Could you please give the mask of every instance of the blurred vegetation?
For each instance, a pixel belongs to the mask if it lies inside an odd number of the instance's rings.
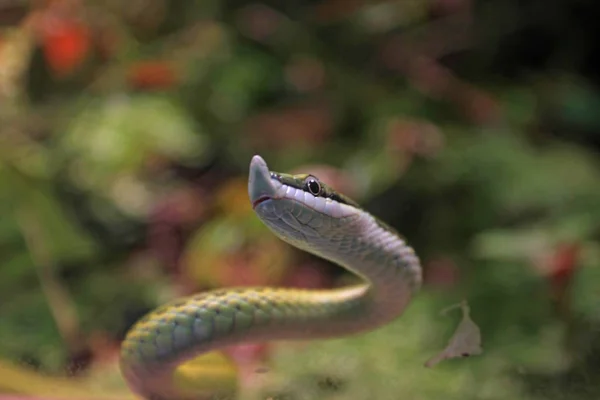
[[[335,0],[279,2],[142,0],[133,2],[109,1],[50,0],[0,2],[0,357],[47,374],[83,374],[101,366],[114,370],[120,340],[129,326],[145,312],[174,297],[216,287],[259,284],[285,286],[326,287],[346,280],[344,271],[281,243],[253,216],[246,197],[246,172],[252,154],[261,154],[274,170],[314,172],[402,232],[422,257],[426,284],[404,317],[385,328],[364,336],[317,343],[286,343],[232,351],[245,372],[243,398],[313,399],[455,399],[598,399],[600,391],[600,229],[600,74],[597,19],[593,2],[490,0],[349,1]],[[448,361],[430,370],[421,365],[444,346],[458,319],[439,317],[439,310],[464,298],[470,302],[473,318],[482,329],[484,354],[470,359]],[[255,364],[265,362],[269,370],[257,374]]]

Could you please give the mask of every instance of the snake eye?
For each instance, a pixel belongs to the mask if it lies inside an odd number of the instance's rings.
[[[305,186],[308,191],[315,196],[319,195],[321,191],[321,186],[319,182],[315,178],[311,177],[306,180]]]

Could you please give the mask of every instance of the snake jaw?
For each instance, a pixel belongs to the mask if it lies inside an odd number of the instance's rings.
[[[278,189],[281,184],[271,178],[271,174],[266,163],[262,157],[255,155],[252,159],[250,165],[248,187],[249,197],[253,207],[254,208],[263,202],[277,197],[276,194]]]
[[[260,204],[264,202],[272,199],[271,197],[267,196],[262,196],[257,199],[253,201],[252,200],[252,205],[253,209],[257,207]]]

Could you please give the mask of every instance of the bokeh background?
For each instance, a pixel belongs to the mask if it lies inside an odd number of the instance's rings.
[[[424,290],[399,321],[368,335],[325,342],[257,344],[227,350],[240,368],[243,399],[596,399],[600,397],[600,96],[600,50],[598,13],[592,0],[426,0],[378,1],[348,0],[243,1],[111,0],[2,0],[0,8],[0,393],[33,393],[47,382],[37,376],[87,380],[99,388],[126,391],[116,366],[120,341],[135,319],[169,299],[217,287],[240,285],[328,287],[349,281],[344,270],[285,245],[260,224],[247,202],[247,171],[251,155],[261,154],[274,170],[310,172],[345,193],[404,234],[424,261]],[[481,329],[484,352],[481,356],[447,361],[429,370],[422,364],[446,345],[461,315],[440,316],[441,309],[467,298],[473,320]]]

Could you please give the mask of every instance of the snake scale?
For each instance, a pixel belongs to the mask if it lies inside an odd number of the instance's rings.
[[[182,400],[203,398],[201,394],[179,387],[173,377],[177,369],[204,353],[235,344],[276,340],[300,340],[332,338],[369,331],[386,324],[400,316],[421,284],[422,274],[419,260],[415,253],[394,230],[312,175],[291,175],[270,171],[265,161],[259,156],[254,156],[250,164],[248,185],[249,197],[256,214],[282,241],[344,267],[366,280],[363,284],[327,290],[306,290],[279,288],[231,288],[205,292],[164,305],[141,319],[129,331],[122,345],[120,363],[122,373],[131,389],[147,400]]]

